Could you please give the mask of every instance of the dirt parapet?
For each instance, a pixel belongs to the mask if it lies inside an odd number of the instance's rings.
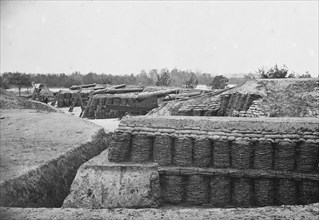
[[[0,206],[28,207],[59,207],[68,193],[69,188],[79,166],[94,156],[97,155],[107,148],[109,141],[109,135],[105,133],[103,128],[87,121],[63,113],[47,112],[22,109],[14,110],[1,110],[1,149],[0,172],[1,176],[0,189]]]
[[[0,192],[1,197],[0,202],[0,206],[25,207],[60,207],[64,199],[68,194],[69,189],[74,178],[78,168],[85,162],[91,158],[101,153],[108,145],[107,136],[102,128],[96,135],[92,137],[92,140],[82,144],[70,151],[64,153],[55,159],[47,162],[41,166],[31,170],[25,174],[5,181],[0,184]]]
[[[29,100],[23,97],[19,97],[6,91],[2,88],[0,91],[0,109],[32,109],[40,111],[55,112],[59,112],[59,110],[45,103],[33,100]]]

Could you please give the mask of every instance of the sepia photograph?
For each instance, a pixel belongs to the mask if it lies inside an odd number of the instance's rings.
[[[77,220],[119,219],[141,220],[280,219],[319,219],[319,0],[262,0],[201,0],[197,1],[141,0],[42,0],[0,0],[0,220],[49,220],[54,219]]]

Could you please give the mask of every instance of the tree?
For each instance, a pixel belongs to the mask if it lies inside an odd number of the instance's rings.
[[[96,82],[97,80],[97,74],[92,72],[89,72],[89,73],[83,76],[83,83],[86,84],[92,84]]]
[[[1,77],[0,75],[0,87],[4,89],[9,89],[10,81],[10,79],[11,73],[6,73],[8,72],[4,73]]]
[[[82,76],[79,72],[75,72],[73,73],[72,74],[72,75],[68,77],[64,85],[66,87],[70,87],[74,85],[79,85],[83,84],[83,74]]]
[[[147,86],[152,85],[153,81],[152,78],[148,77],[148,76],[145,70],[141,70],[141,72],[136,76],[136,80],[137,84],[141,85],[145,85]]]
[[[196,75],[199,84],[205,84],[205,85],[209,84],[209,81],[210,83],[213,79],[212,75],[208,73],[201,73],[197,72]]]
[[[265,79],[270,78],[268,79],[276,78],[285,78],[287,76],[288,72],[288,70],[286,66],[284,64],[282,68],[278,68],[277,64],[275,64],[275,66],[267,70],[263,67],[260,69],[258,69],[258,73],[262,76],[260,77]]]
[[[222,75],[217,75],[219,76],[214,77],[213,81],[210,84],[211,88],[214,89],[223,89],[227,86],[227,82],[229,81],[227,77],[226,79],[226,77]]]
[[[106,84],[111,84],[112,82],[112,81],[111,77],[103,73],[101,75],[97,75],[96,80],[99,82],[97,83]]]
[[[166,71],[161,71],[162,73],[156,77],[158,77],[157,83],[156,81],[156,86],[169,86],[171,83],[171,78],[168,70],[164,70]]]
[[[193,73],[192,73],[189,80],[186,81],[186,88],[195,88],[198,84],[198,80],[195,74]]]
[[[150,70],[148,74],[149,76],[152,80],[152,85],[155,85],[158,78],[158,73],[157,69],[154,69]]]
[[[12,73],[9,79],[10,84],[13,85],[17,86],[19,91],[19,96],[21,96],[21,88],[24,87],[30,87],[31,85],[31,78],[30,74],[28,74],[16,72],[17,73]]]

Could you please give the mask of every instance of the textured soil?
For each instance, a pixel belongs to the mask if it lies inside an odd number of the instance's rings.
[[[42,102],[32,100],[28,100],[27,98],[21,96],[21,97],[16,96],[13,92],[9,92],[1,88],[0,89],[0,109],[34,109],[39,111],[44,110],[42,111],[53,112],[59,112],[59,110],[49,105]]]
[[[129,219],[142,220],[146,219],[185,220],[187,219],[192,220],[217,219],[221,220],[238,219],[280,219],[284,220],[293,219],[310,219],[317,220],[319,215],[319,203],[315,204],[302,206],[287,206],[275,207],[253,208],[240,208],[222,209],[218,208],[214,209],[194,208],[176,208],[146,209],[74,209],[70,208],[64,209],[46,209],[42,208],[38,209],[4,208],[0,208],[0,219],[28,219],[32,220],[41,219],[66,219],[70,220],[103,219],[111,219],[118,220]]]
[[[14,94],[1,89],[0,92],[0,131],[1,129],[0,138],[1,149],[0,160],[0,168],[1,182],[18,176],[25,173],[42,164],[57,157],[61,153],[66,152],[83,143],[87,142],[93,135],[97,133],[102,127],[91,122],[85,119],[78,118],[69,114],[65,114],[61,111],[49,105],[35,101],[31,101],[15,96]],[[100,123],[105,129],[105,131],[113,131],[117,126],[117,121],[110,123]]]
[[[1,90],[0,99],[0,124],[1,136],[0,172],[1,182],[17,177],[53,159],[81,143],[88,141],[101,127],[93,124],[89,121],[80,119],[71,115],[55,112],[54,108],[46,109],[47,105],[37,104],[26,105],[24,100],[5,94]],[[304,206],[294,206],[272,207],[240,209],[208,209],[186,208],[141,209],[118,209],[110,210],[106,209],[100,210],[76,209],[46,208],[0,208],[0,219],[318,219],[319,213],[319,204],[315,204]]]
[[[319,79],[302,80],[298,79],[291,80],[285,79],[287,80],[266,80],[258,81],[258,88],[266,92],[266,96],[263,96],[259,107],[263,109],[263,112],[271,117],[319,117]]]
[[[4,206],[25,207],[59,207],[67,195],[70,186],[79,166],[88,160],[102,152],[108,145],[109,136],[105,132],[115,128],[110,128],[106,125],[104,130],[101,126],[95,124],[87,120],[63,112],[49,105],[39,102],[21,98],[2,90],[0,101],[1,105],[0,114],[1,145],[0,164],[0,205]]]
[[[67,114],[42,111],[30,109],[11,109],[9,110],[1,110],[1,123],[0,127],[1,131],[1,155],[0,166],[1,182],[18,176],[29,171],[34,168],[46,162],[55,158],[62,153],[70,150],[91,138],[101,127],[94,124],[88,121],[77,118]]]

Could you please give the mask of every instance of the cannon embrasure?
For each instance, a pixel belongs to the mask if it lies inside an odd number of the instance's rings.
[[[164,97],[170,94],[175,94],[179,93],[179,89],[169,89],[151,92],[142,92],[144,88],[138,87],[136,88],[113,88],[100,90],[93,92],[87,105],[85,109],[81,115],[81,117],[90,118],[100,119],[105,118],[114,118],[121,117],[127,114],[134,115],[144,115],[151,110],[159,106],[159,99]]]

